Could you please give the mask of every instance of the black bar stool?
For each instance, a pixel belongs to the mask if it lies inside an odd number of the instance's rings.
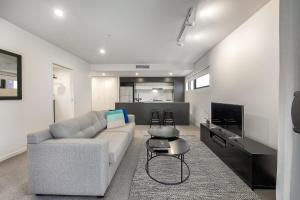
[[[161,125],[160,110],[153,110],[151,111],[150,126],[151,129],[151,126],[157,124],[155,125],[160,125],[161,127]]]
[[[169,110],[165,110],[163,114],[163,125],[171,125],[175,127],[175,120],[173,111]]]

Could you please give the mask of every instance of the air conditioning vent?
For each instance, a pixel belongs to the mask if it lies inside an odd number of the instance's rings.
[[[150,67],[150,65],[136,65],[136,69],[149,69]]]

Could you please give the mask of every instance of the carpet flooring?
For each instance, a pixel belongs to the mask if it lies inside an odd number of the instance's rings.
[[[200,141],[194,136],[182,136],[189,143],[191,150],[186,154],[185,159],[190,168],[191,174],[187,181],[179,185],[163,185],[154,181],[145,173],[146,153],[145,147],[142,149],[136,171],[132,183],[129,199],[132,200],[148,200],[152,199],[161,200],[165,199],[180,200],[217,200],[221,199],[228,200],[256,200],[260,199],[248,186],[209,149]],[[180,161],[175,158],[167,157],[158,157],[150,161],[150,173],[159,180],[172,182],[180,180]],[[188,170],[184,170],[186,175]]]

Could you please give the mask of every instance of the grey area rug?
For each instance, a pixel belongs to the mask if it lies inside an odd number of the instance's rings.
[[[260,198],[228,167],[203,143],[194,136],[182,136],[189,143],[191,150],[186,154],[185,159],[190,168],[191,174],[187,181],[179,185],[165,186],[154,181],[145,173],[146,153],[146,147],[142,148],[135,174],[133,179],[129,196],[129,200],[148,200],[152,199],[159,200],[161,199],[168,200],[178,199],[183,200],[218,200],[222,199],[227,200],[256,200]],[[150,173],[157,179],[165,181],[175,181],[179,179],[180,171],[180,161],[174,158],[166,157],[158,157],[150,161]],[[186,168],[183,172],[187,173]]]

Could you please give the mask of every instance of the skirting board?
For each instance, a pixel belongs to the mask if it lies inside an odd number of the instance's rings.
[[[27,151],[27,146],[25,146],[23,147],[18,150],[8,154],[4,156],[0,157],[0,162],[2,162],[17,155],[18,155]]]

